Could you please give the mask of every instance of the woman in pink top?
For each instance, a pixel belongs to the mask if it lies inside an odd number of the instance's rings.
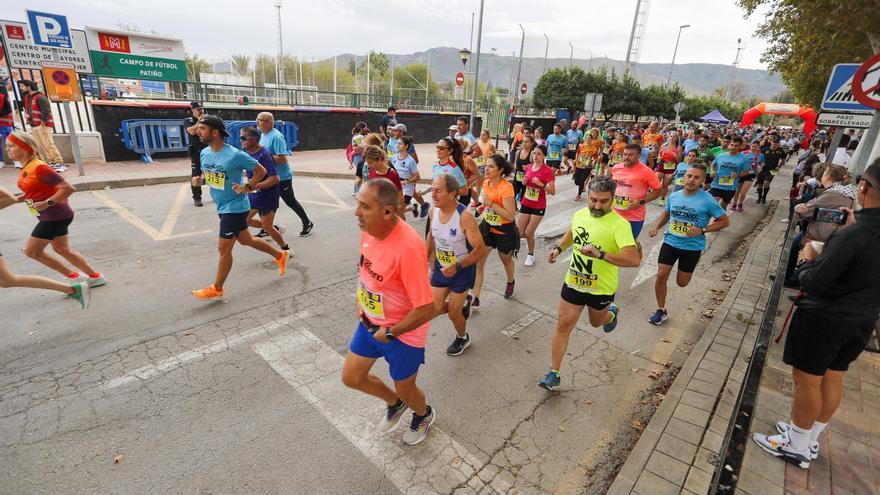
[[[547,145],[537,145],[531,155],[531,163],[526,165],[524,186],[519,213],[517,217],[517,226],[521,236],[527,239],[528,253],[525,262],[525,266],[534,266],[534,260],[535,233],[545,214],[547,194],[555,195],[555,175],[553,169],[546,165],[545,161],[547,153]]]
[[[672,182],[678,163],[682,161],[682,149],[679,144],[679,137],[677,133],[672,133],[667,143],[660,150],[658,163],[655,168],[656,177],[662,184],[662,188],[660,206],[664,206],[668,191],[669,184]]]

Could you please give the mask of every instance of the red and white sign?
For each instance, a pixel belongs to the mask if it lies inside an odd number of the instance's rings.
[[[0,34],[4,39],[6,46],[6,56],[12,68],[41,70],[43,61],[58,61],[75,64],[77,73],[91,73],[92,69],[85,32],[81,30],[71,29],[73,47],[55,49],[45,46],[35,45],[30,41],[29,28],[24,22],[0,21]]]
[[[455,82],[457,86],[463,86],[465,79],[464,75],[462,72],[458,72],[460,73],[457,73],[455,78]]]
[[[107,51],[123,53],[131,53],[129,38],[127,35],[113,34],[99,32],[97,33],[100,45],[100,49],[103,51]]]
[[[17,40],[26,41],[26,35],[23,26],[19,26],[10,24],[5,25],[7,38],[11,40]]]
[[[523,81],[520,87],[520,91],[522,95],[525,95],[528,89],[527,83]]]
[[[853,95],[857,101],[868,107],[880,110],[880,53],[870,58],[861,65],[853,77],[852,87]]]

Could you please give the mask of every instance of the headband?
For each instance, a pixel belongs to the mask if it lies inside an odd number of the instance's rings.
[[[20,148],[24,150],[30,154],[34,154],[34,150],[28,143],[14,135],[15,134],[10,134],[7,139]]]

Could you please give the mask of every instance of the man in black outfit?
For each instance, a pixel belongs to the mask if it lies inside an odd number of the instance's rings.
[[[385,137],[389,137],[390,129],[395,126],[397,123],[395,116],[396,114],[396,108],[393,106],[389,106],[386,115],[383,116],[380,122],[379,128],[379,132]]]
[[[780,166],[783,165],[786,157],[786,152],[780,145],[779,137],[771,137],[771,146],[762,151],[764,155],[764,165],[758,172],[756,180],[758,196],[757,204],[766,204],[770,185]]]
[[[194,100],[191,104],[191,115],[184,120],[184,126],[189,137],[189,153],[191,160],[191,177],[199,177],[202,175],[200,153],[207,145],[203,143],[196,133],[198,126],[198,121],[205,113],[202,103]],[[191,185],[194,204],[197,207],[203,207],[201,186]]]

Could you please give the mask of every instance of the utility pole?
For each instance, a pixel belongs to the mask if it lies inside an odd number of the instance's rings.
[[[391,55],[390,56],[390,64],[391,78],[389,92],[390,98],[393,102],[393,96],[394,74],[394,58],[393,54]]]
[[[570,41],[569,43],[570,47],[570,55],[569,66],[573,65],[573,49],[574,51],[573,45]]]
[[[691,27],[688,23],[680,26],[679,30],[671,63],[667,80],[666,87],[668,88],[671,82],[671,77],[679,44],[681,33],[684,28]]]
[[[737,69],[740,59],[741,52],[745,48],[741,46],[742,39],[738,37],[737,42],[737,49],[736,56],[731,69],[731,74],[727,89],[725,92],[725,99],[732,99],[733,95],[733,85],[735,81]]]
[[[276,9],[278,33],[278,51],[276,73],[276,81],[279,85],[283,84],[283,50],[282,33],[281,14],[282,0],[275,0],[274,5]]]
[[[636,6],[629,40],[625,62],[624,70],[624,74],[628,73],[630,67],[630,63],[633,45],[636,31],[637,23],[639,16],[640,7],[643,0],[636,0]]]
[[[336,93],[337,91],[337,54],[335,49],[334,51],[334,55],[333,76],[333,92]],[[335,94],[334,97],[335,99]]]
[[[482,33],[484,0],[480,0],[480,9],[477,39],[476,57],[473,86],[473,97],[471,101],[471,106],[469,123],[469,127],[473,133],[473,130],[476,104],[478,96],[479,65],[480,61],[481,37]]]
[[[514,83],[513,91],[511,93],[511,104],[513,104],[514,92],[518,91],[519,86],[522,66],[523,52],[524,47],[525,33],[524,29],[520,23],[519,26],[522,32],[521,44],[518,63],[517,66],[516,77]]]
[[[542,76],[546,73],[547,67],[547,60],[549,48],[549,38],[546,33],[544,33],[545,41],[546,39],[545,47],[545,51]]]

